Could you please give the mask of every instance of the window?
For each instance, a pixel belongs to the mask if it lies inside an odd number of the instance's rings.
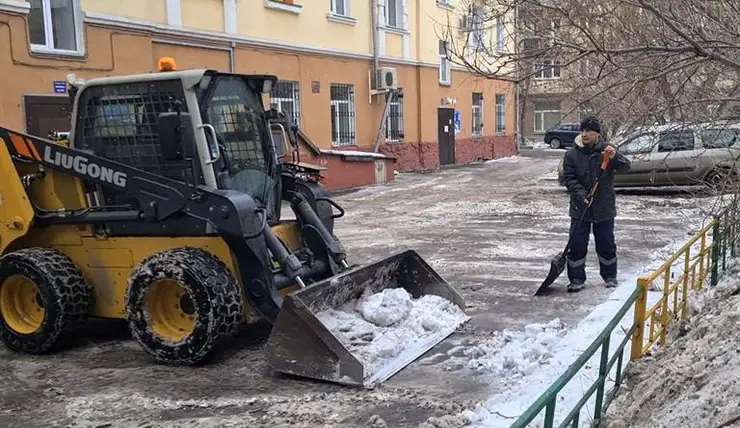
[[[78,24],[75,0],[29,0],[30,8],[28,19],[30,42],[33,49],[38,50],[47,50],[77,52],[81,50],[81,29]]]
[[[482,7],[478,6],[471,6],[469,12],[469,17],[471,24],[470,28],[471,30],[470,46],[474,48],[479,48],[484,46],[484,11]]]
[[[662,133],[659,138],[658,152],[664,152],[694,150],[694,133],[690,130],[685,131],[674,131]]]
[[[332,137],[332,144],[336,146],[348,146],[355,145],[355,120],[354,89],[354,85],[338,84],[332,84],[330,89],[331,95],[331,115]]]
[[[401,89],[399,87],[399,91],[391,93],[390,97],[388,114],[386,122],[386,129],[385,133],[387,142],[402,142],[404,137],[403,105],[403,94]]]
[[[642,134],[632,137],[618,147],[619,152],[626,155],[643,154],[649,153],[653,151],[654,143],[654,134]]]
[[[496,49],[501,52],[505,51],[504,28],[504,22],[503,17],[499,16],[496,21]]]
[[[497,94],[495,97],[495,116],[496,120],[495,127],[495,131],[497,134],[501,134],[505,133],[505,95]]]
[[[558,110],[534,110],[534,133],[543,133],[547,130],[557,125],[561,120],[561,112]]]
[[[534,68],[534,77],[537,79],[557,79],[561,77],[560,62],[556,60],[542,60],[535,63]]]
[[[441,40],[440,39],[438,47],[438,52],[440,60],[439,69],[439,83],[447,85],[451,84],[451,62],[448,55],[449,51],[448,46],[448,42]]]
[[[330,0],[330,9],[332,13],[339,15],[349,16],[348,6],[347,2],[350,0]]]
[[[703,147],[707,149],[728,148],[732,147],[740,141],[740,132],[736,129],[710,129],[701,131],[701,138],[703,143]]]
[[[290,118],[294,124],[300,127],[300,108],[299,83],[295,81],[278,81],[276,85],[272,90],[270,103],[272,108],[274,108],[280,112],[284,113],[286,117]]]
[[[386,0],[386,5],[385,9],[386,13],[386,25],[390,27],[399,28],[404,28],[403,18],[404,14],[403,0]]]
[[[472,93],[472,126],[473,136],[483,136],[483,93]]]

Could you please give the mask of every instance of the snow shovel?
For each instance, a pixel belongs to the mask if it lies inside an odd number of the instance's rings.
[[[547,276],[535,293],[535,296],[539,296],[561,275],[565,268],[566,264],[566,255],[572,242],[572,234],[570,234],[568,241],[563,252],[555,256],[551,261],[550,269]],[[599,182],[605,171],[609,162],[608,152],[602,152],[602,160],[600,173],[590,191],[587,197],[587,201],[586,206],[578,220],[576,228],[580,225],[583,220],[588,209],[592,204],[594,195],[595,195],[598,188]]]

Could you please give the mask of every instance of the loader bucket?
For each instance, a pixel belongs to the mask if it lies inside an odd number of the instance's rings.
[[[265,349],[268,364],[278,372],[347,385],[372,388],[388,379],[454,332],[458,327],[471,318],[463,312],[465,305],[461,295],[449,285],[413,250],[407,250],[370,264],[353,268],[285,296],[280,312],[273,327]],[[378,292],[375,297],[388,296],[378,313],[385,317],[374,317],[371,310],[379,307],[380,299],[367,299],[359,307],[356,300]],[[395,312],[391,309],[393,297],[403,297],[400,311]],[[387,316],[393,313],[404,313],[404,308],[408,309],[406,318]],[[374,320],[374,324],[362,318],[362,315]],[[430,312],[423,312],[422,301]],[[419,306],[409,309],[412,301]],[[336,311],[345,311],[338,317]],[[349,321],[342,326],[340,320]]]

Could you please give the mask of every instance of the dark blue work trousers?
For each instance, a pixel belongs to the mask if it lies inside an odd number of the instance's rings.
[[[572,219],[570,229],[572,240],[567,259],[568,277],[571,282],[585,282],[586,278],[585,265],[590,235],[592,230],[594,235],[596,250],[598,257],[601,277],[605,280],[617,278],[617,251],[614,234],[614,219],[594,222],[583,221],[577,228],[577,219]]]

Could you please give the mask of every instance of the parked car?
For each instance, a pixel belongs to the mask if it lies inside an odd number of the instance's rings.
[[[714,186],[727,182],[728,177],[735,183],[740,175],[740,123],[714,122],[688,125],[669,124],[644,128],[629,134],[613,143],[617,150],[631,160],[632,166],[629,172],[615,174],[615,187],[632,187],[686,185],[703,185]],[[560,161],[557,172],[560,185],[564,186],[563,167],[564,155]]]
[[[549,145],[553,149],[565,148],[573,146],[575,138],[580,134],[580,124],[576,123],[566,123],[557,125],[547,130],[544,137],[544,143]]]

